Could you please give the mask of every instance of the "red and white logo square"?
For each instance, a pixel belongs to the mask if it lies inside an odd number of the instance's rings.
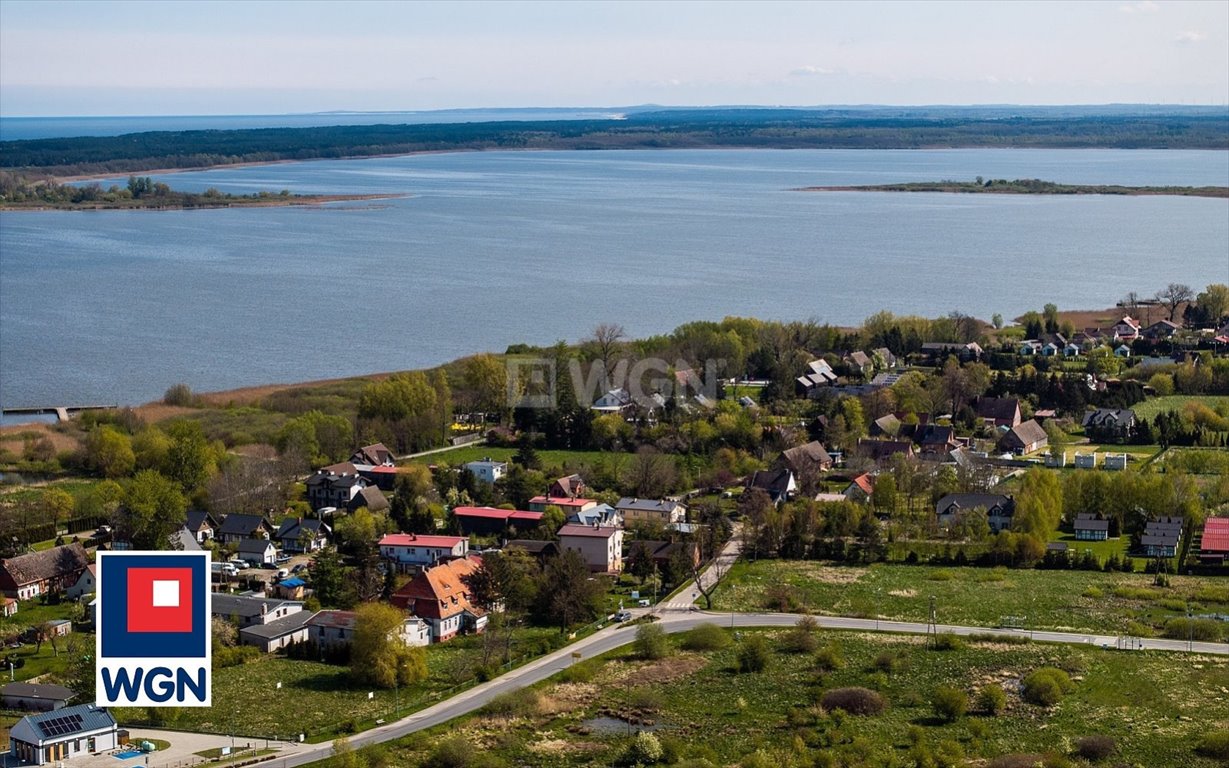
[[[127,570],[128,615],[127,632],[191,632],[193,628],[193,604],[192,573],[191,568],[152,568],[134,567]]]

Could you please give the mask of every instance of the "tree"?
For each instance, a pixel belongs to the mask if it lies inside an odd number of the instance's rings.
[[[501,361],[491,354],[481,354],[468,358],[463,365],[462,382],[469,393],[473,407],[482,412],[484,420],[489,413],[499,414],[500,419],[509,407],[507,388],[507,366]]]
[[[1052,303],[1046,303],[1043,309],[1043,317],[1045,324],[1045,331],[1048,333],[1054,333],[1058,331],[1059,323],[1058,309],[1056,305]]]
[[[115,523],[118,533],[130,541],[135,549],[164,549],[168,547],[170,536],[185,524],[187,503],[178,484],[152,469],[139,472],[129,481],[125,490],[124,501],[117,511]]]
[[[994,313],[991,320],[992,324],[996,330],[1002,329],[1004,323],[1003,316],[999,313]]]
[[[601,614],[605,593],[604,589],[598,581],[592,578],[588,568],[580,554],[573,550],[567,550],[548,561],[541,577],[537,592],[543,599],[535,601],[533,609],[539,619],[545,622],[558,625],[562,631],[578,623],[591,621]]]
[[[1025,473],[1020,491],[1016,496],[1013,520],[1013,530],[1034,535],[1043,541],[1047,541],[1054,535],[1062,518],[1063,502],[1062,484],[1055,473],[1035,467]]]
[[[1182,304],[1191,301],[1194,297],[1194,293],[1188,285],[1177,283],[1172,283],[1156,293],[1155,298],[1168,309],[1168,321],[1173,322],[1176,316],[1178,307]]]
[[[601,361],[605,377],[605,385],[610,387],[614,371],[615,360],[620,348],[620,342],[625,336],[625,329],[619,324],[601,323],[594,328],[591,341],[596,349],[597,357]]]
[[[72,495],[60,488],[49,488],[42,493],[40,500],[40,507],[45,521],[51,522],[57,531],[61,520],[65,520],[72,516],[75,505],[75,501]]]
[[[1198,294],[1196,298],[1196,304],[1204,322],[1217,324],[1224,317],[1229,314],[1229,285],[1223,284],[1209,284],[1205,291]]]
[[[180,421],[171,425],[167,432],[171,442],[162,469],[163,474],[178,483],[184,492],[190,494],[203,486],[210,476],[216,471],[217,453],[207,440],[199,421]]]
[[[517,450],[512,458],[512,462],[527,470],[535,470],[541,468],[541,461],[537,454],[532,436],[527,433],[522,433],[517,442]]]
[[[356,609],[354,636],[351,645],[351,675],[360,682],[384,688],[391,688],[398,685],[411,685],[425,679],[427,675],[426,656],[422,647],[409,647],[401,640],[401,630],[406,615],[393,606],[381,603],[367,603]]]
[[[322,605],[329,607],[348,607],[355,602],[354,589],[348,573],[351,569],[345,567],[335,547],[327,546],[315,554],[308,566],[309,579],[315,595]]]
[[[462,578],[470,591],[470,602],[490,613],[502,608],[506,614],[517,615],[527,611],[536,596],[535,570],[536,565],[523,550],[485,552],[478,569]]]
[[[872,497],[872,503],[876,510],[892,515],[895,511],[897,506],[897,487],[894,477],[890,474],[882,474],[876,480]]]
[[[106,478],[111,479],[128,476],[135,470],[136,458],[132,446],[131,438],[110,425],[102,425],[91,431],[86,440],[86,465]]]
[[[627,491],[638,498],[658,498],[671,490],[677,481],[677,466],[673,457],[650,446],[642,446],[628,465],[623,480]]]

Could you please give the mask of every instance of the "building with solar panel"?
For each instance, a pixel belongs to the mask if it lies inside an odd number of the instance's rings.
[[[10,753],[21,765],[44,765],[71,758],[108,751],[118,746],[118,729],[116,721],[107,710],[89,703],[24,717],[10,729]]]

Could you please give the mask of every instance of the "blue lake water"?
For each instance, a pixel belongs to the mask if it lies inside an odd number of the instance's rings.
[[[0,406],[149,401],[180,380],[201,391],[420,367],[514,343],[580,339],[598,322],[621,322],[633,336],[665,332],[687,321],[737,315],[855,324],[879,309],[936,316],[956,309],[988,319],[996,311],[1009,318],[1052,301],[1064,308],[1105,308],[1133,290],[1147,295],[1171,281],[1197,286],[1229,280],[1229,200],[1173,197],[1023,196],[797,192],[796,187],[914,180],[1033,177],[1073,183],[1229,185],[1229,153],[1212,151],[970,150],[921,151],[731,150],[461,153],[232,168],[159,177],[180,189],[404,194],[399,199],[328,206],[167,212],[7,212],[0,214]]]

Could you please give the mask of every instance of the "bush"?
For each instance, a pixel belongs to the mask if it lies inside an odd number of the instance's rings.
[[[730,636],[723,628],[711,623],[703,623],[683,634],[682,647],[687,650],[696,651],[713,651],[722,649],[730,644]]]
[[[1182,617],[1171,619],[1165,623],[1163,633],[1165,637],[1183,640],[1190,639],[1207,642],[1218,642],[1222,636],[1222,627],[1220,622],[1210,619],[1190,619]]]
[[[629,706],[641,713],[650,713],[660,711],[664,706],[664,701],[661,694],[651,688],[642,688],[633,689],[629,698]]]
[[[814,618],[808,616],[801,619],[797,622],[796,627],[785,634],[782,639],[780,645],[782,650],[792,653],[813,653],[818,647],[819,641],[817,633],[818,624]]]
[[[935,636],[932,647],[934,650],[943,651],[959,650],[963,648],[965,644],[960,638],[951,633],[940,633]]]
[[[468,768],[471,764],[471,756],[477,752],[469,742],[460,737],[452,737],[438,743],[432,752],[428,764],[434,768]]]
[[[956,572],[948,569],[939,569],[932,572],[927,576],[928,580],[937,581],[951,581],[957,578]]]
[[[763,598],[763,607],[768,610],[787,613],[798,613],[805,612],[805,606],[798,592],[794,587],[787,585],[774,585],[765,590]]]
[[[964,691],[948,686],[938,686],[933,693],[931,700],[932,709],[937,717],[946,722],[954,722],[964,715],[968,707],[968,697]]]
[[[1034,671],[1024,678],[1022,685],[1022,698],[1029,703],[1041,706],[1051,706],[1057,703],[1065,693],[1069,692],[1073,688],[1073,684],[1066,672],[1055,668],[1045,667]]]
[[[177,383],[168,388],[164,394],[163,401],[165,405],[188,407],[193,405],[195,401],[195,397],[192,391],[188,385],[184,383]]]
[[[977,699],[978,709],[988,715],[996,716],[1001,714],[1005,711],[1007,702],[1007,695],[1001,686],[994,684],[988,684],[979,691]]]
[[[830,711],[838,709],[852,715],[875,715],[881,713],[886,707],[885,699],[878,693],[863,687],[849,687],[835,689],[825,692],[821,698],[820,703],[823,708]]]
[[[1205,734],[1196,747],[1195,751],[1202,756],[1229,760],[1229,730],[1216,730]]]
[[[872,667],[874,670],[888,674],[895,672],[899,667],[901,661],[900,656],[893,652],[884,652],[875,657],[872,663]]]
[[[634,644],[635,651],[642,658],[652,660],[662,659],[669,655],[670,647],[664,631],[660,626],[653,624],[644,624],[638,628]]]
[[[742,641],[738,649],[737,655],[738,671],[743,672],[761,672],[766,668],[769,662],[771,653],[768,645],[760,635],[753,635]]]
[[[652,732],[640,731],[628,747],[622,762],[628,765],[650,765],[659,762],[663,757],[664,751],[658,738]]]
[[[538,692],[526,689],[517,689],[499,695],[483,706],[481,710],[483,714],[510,718],[537,715],[541,710],[541,698]]]
[[[1075,743],[1076,747],[1076,754],[1080,757],[1090,761],[1099,761],[1109,757],[1116,751],[1116,740],[1108,735],[1092,735],[1077,739]]]
[[[817,668],[824,672],[832,672],[844,667],[844,661],[839,647],[833,645],[829,645],[815,653],[816,664]]]

